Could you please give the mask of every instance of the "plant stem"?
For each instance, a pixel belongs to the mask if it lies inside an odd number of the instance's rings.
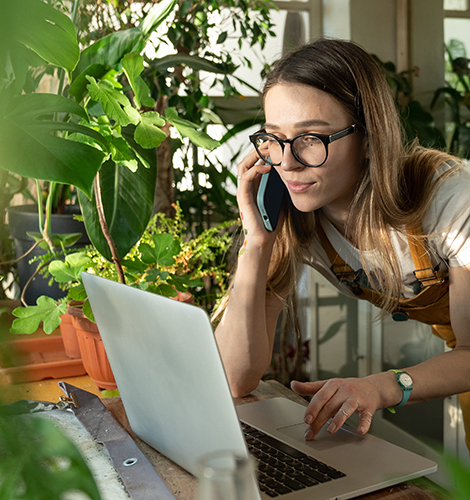
[[[109,231],[108,225],[106,221],[102,200],[100,181],[100,175],[98,171],[94,180],[94,189],[96,201],[96,206],[100,224],[102,232],[106,239],[112,255],[113,262],[115,266],[121,283],[125,284],[124,272],[118,255],[116,246],[111,235]]]
[[[20,298],[22,304],[26,307],[28,307],[24,297],[25,297],[26,290],[27,290],[30,284],[43,268],[47,267],[52,260],[51,258],[50,260],[37,267],[37,268],[33,274],[28,280],[23,288]]]
[[[40,185],[39,180],[36,179],[37,198],[38,212],[38,218],[39,230],[41,234],[44,234],[44,225],[43,216],[42,195],[42,190]]]
[[[50,249],[53,254],[55,254],[54,246],[51,238],[50,231],[51,219],[52,205],[52,201],[54,196],[57,183],[51,182],[49,187],[49,191],[46,203],[45,219],[43,231],[43,237]]]
[[[7,261],[3,262],[0,262],[0,265],[4,265],[17,263],[18,262],[22,259],[24,258],[36,248],[43,240],[38,240],[22,255],[14,260]]]

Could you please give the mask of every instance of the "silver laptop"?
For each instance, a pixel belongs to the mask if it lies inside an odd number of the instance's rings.
[[[359,436],[352,427],[345,426],[333,436],[324,430],[312,441],[305,441],[304,407],[282,397],[235,406],[233,401],[208,315],[203,309],[91,275],[82,273],[83,280],[131,427],[137,436],[191,473],[196,474],[197,460],[208,452],[230,449],[246,455],[251,451],[257,455],[254,445],[260,442],[264,445],[263,463],[267,452],[279,455],[271,464],[266,462],[264,469],[272,468],[288,481],[284,484],[266,479],[265,471],[260,471],[264,483],[260,482],[259,498],[266,499],[274,496],[272,486],[276,486],[280,497],[288,499],[347,499],[436,471],[437,465],[429,460],[370,435]],[[275,465],[280,463],[279,468],[293,473],[283,476]],[[245,440],[242,427],[250,436]]]

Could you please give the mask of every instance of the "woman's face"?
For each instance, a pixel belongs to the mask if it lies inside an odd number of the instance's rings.
[[[286,144],[281,165],[276,167],[288,189],[294,206],[301,212],[308,212],[322,208],[326,216],[337,225],[343,225],[347,218],[349,205],[353,197],[364,166],[365,151],[363,133],[353,133],[328,144],[328,158],[324,164],[314,168],[305,166],[298,162],[292,154],[290,145]],[[313,87],[302,84],[277,84],[266,93],[264,105],[266,120],[265,128],[267,132],[283,139],[291,139],[300,134],[307,133],[316,133],[330,135],[353,125],[353,120],[339,102],[329,94]]]

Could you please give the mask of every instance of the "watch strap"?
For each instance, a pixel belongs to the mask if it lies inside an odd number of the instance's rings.
[[[408,400],[411,394],[412,390],[412,386],[408,388],[404,387],[403,386],[399,381],[399,375],[402,373],[408,374],[402,370],[394,369],[392,369],[388,371],[390,371],[395,373],[397,378],[397,381],[399,384],[403,394],[402,400],[396,405],[392,408],[397,408],[403,406]]]

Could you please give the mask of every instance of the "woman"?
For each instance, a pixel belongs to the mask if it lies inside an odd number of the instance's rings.
[[[381,70],[370,55],[354,43],[338,40],[319,40],[295,50],[276,63],[267,79],[263,94],[266,123],[262,132],[251,137],[255,147],[239,164],[237,197],[246,239],[223,316],[215,332],[233,395],[245,396],[255,388],[271,362],[276,322],[296,284],[302,265],[307,263],[323,274],[342,292],[368,300],[395,316],[409,317],[436,326],[434,332],[446,340],[453,349],[400,372],[390,371],[359,378],[336,379],[304,383],[292,382],[293,391],[313,397],[305,413],[306,439],[313,439],[325,423],[331,419],[327,429],[334,434],[355,411],[360,414],[359,433],[365,434],[369,429],[373,415],[379,409],[420,402],[470,391],[470,309],[468,299],[470,292],[470,168],[443,152],[416,147],[409,150],[404,149],[399,119],[391,92]],[[256,193],[261,175],[272,168],[278,171],[290,194],[275,232],[265,230],[256,203]],[[469,397],[461,397],[469,435]]]

